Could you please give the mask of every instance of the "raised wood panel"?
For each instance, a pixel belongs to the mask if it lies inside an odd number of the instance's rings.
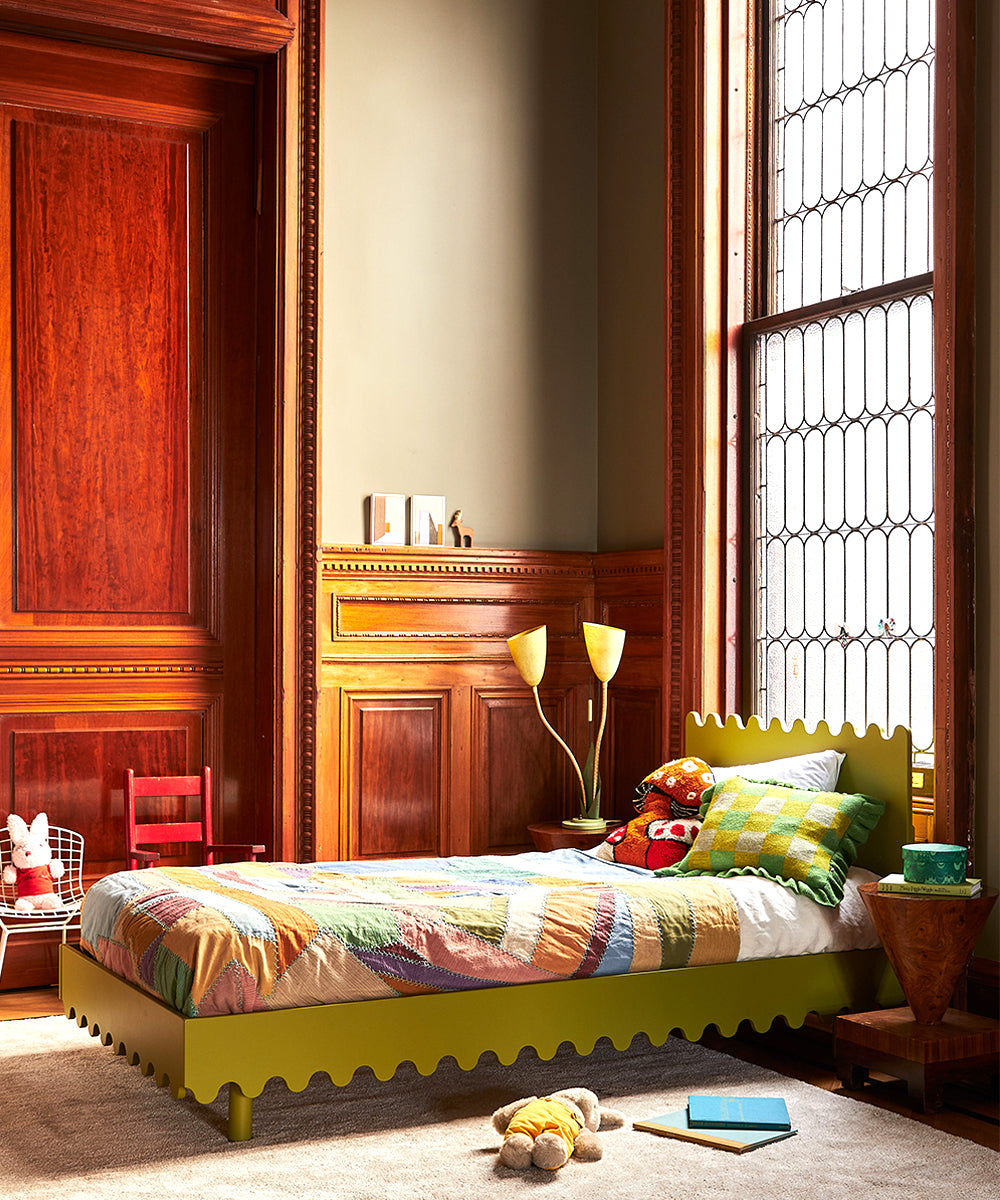
[[[3,779],[10,780],[9,809],[27,817],[44,810],[51,822],[78,830],[85,838],[84,874],[87,881],[126,867],[122,775],[127,766],[142,774],[184,774],[196,772],[202,766],[204,712],[136,713],[63,713],[7,715],[0,718],[0,736],[3,740],[0,764]]]
[[[446,720],[446,695],[372,695],[347,691],[343,696],[345,734],[351,748],[345,790],[349,805],[349,857],[355,859],[437,855],[449,852],[445,841],[448,824],[447,768],[441,740]]]
[[[188,716],[178,725],[152,724],[148,727],[72,729],[62,728],[13,728],[11,734],[12,810],[26,817],[45,810],[51,823],[79,830],[85,837],[85,870],[88,881],[126,866],[121,773],[130,766],[140,775],[185,774],[200,769],[201,719]],[[16,723],[7,718],[3,725],[24,724],[23,719]]]
[[[631,638],[638,638],[660,639],[662,634],[662,602],[658,600],[639,601],[622,599],[614,599],[603,605],[600,622],[625,629]]]
[[[474,692],[473,711],[475,754],[473,762],[472,810],[474,853],[505,853],[530,847],[531,841],[527,825],[578,814],[578,784],[567,757],[540,722],[531,692],[500,692],[484,689]],[[548,720],[570,746],[574,746],[574,708],[586,700],[569,689],[540,689],[543,709]]]
[[[581,622],[579,601],[570,599],[562,602],[516,601],[486,598],[464,601],[438,597],[419,598],[399,596],[374,598],[354,597],[338,597],[334,598],[333,619],[334,637],[338,639],[365,637],[423,637],[505,639],[527,628],[545,623],[550,638],[579,636]]]
[[[17,547],[14,595],[15,612],[84,613],[88,620],[190,616],[192,567],[199,563],[201,436],[190,420],[201,408],[189,396],[190,320],[201,287],[200,218],[188,205],[200,192],[190,184],[200,176],[200,141],[119,122],[95,121],[42,113],[15,118],[10,126],[13,227],[8,268],[15,280],[15,310],[13,410]]]
[[[73,828],[84,836],[84,887],[106,874],[126,868],[122,776],[127,765],[144,774],[192,773],[201,767],[205,727],[213,721],[207,710],[200,711],[68,712],[8,713],[0,717],[0,779],[4,780],[3,812],[16,812],[27,820],[44,810],[52,824]],[[47,985],[56,979],[55,934],[20,935],[10,941],[1,984],[6,988]]]
[[[602,816],[629,820],[636,814],[632,803],[636,786],[661,763],[660,742],[662,722],[659,688],[620,687],[609,691],[609,709],[608,724],[611,731],[607,751],[602,750],[602,759],[607,759],[601,771],[605,800],[602,806]]]

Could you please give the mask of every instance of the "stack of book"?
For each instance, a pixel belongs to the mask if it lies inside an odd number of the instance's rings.
[[[951,884],[916,882],[906,880],[902,873],[888,875],[878,881],[877,888],[878,892],[907,894],[920,896],[971,897],[977,896],[981,891],[982,884],[980,879],[967,878],[962,882]]]
[[[789,1137],[798,1132],[792,1128],[786,1104],[782,1098],[690,1095],[685,1109],[634,1122],[635,1129],[718,1147],[739,1153]]]

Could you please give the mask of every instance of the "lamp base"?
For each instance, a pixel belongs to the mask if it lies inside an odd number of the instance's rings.
[[[575,830],[582,832],[604,832],[607,828],[607,821],[599,818],[590,818],[578,817],[562,821],[562,827]]]

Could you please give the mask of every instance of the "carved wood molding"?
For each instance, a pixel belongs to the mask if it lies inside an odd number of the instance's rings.
[[[316,685],[319,645],[317,626],[318,568],[318,491],[320,448],[319,442],[318,373],[321,212],[320,207],[321,127],[322,0],[300,0],[296,36],[298,79],[299,221],[297,385],[297,533],[299,562],[296,602],[296,624],[299,632],[296,667],[298,728],[295,732],[298,749],[297,790],[297,855],[301,861],[311,860],[315,848],[318,702]],[[292,145],[286,141],[286,154],[292,155]]]
[[[322,570],[325,580],[341,574],[418,575],[454,575],[480,578],[486,576],[512,576],[592,579],[594,556],[586,553],[504,550],[437,550],[418,547],[346,546],[325,546],[321,552]]]
[[[58,676],[62,675],[77,676],[112,676],[154,674],[161,675],[189,675],[222,676],[223,670],[221,664],[170,664],[156,663],[94,664],[0,664],[0,675],[21,676]]]
[[[0,23],[12,28],[74,34],[118,44],[186,48],[189,53],[202,58],[213,48],[232,54],[254,57],[277,53],[293,36],[295,26],[277,7],[274,0],[159,0],[155,5],[146,0],[75,0],[25,0],[0,3]]]
[[[454,642],[466,642],[463,652],[490,657],[504,640],[529,625],[547,624],[552,646],[579,637],[583,620],[604,620],[627,628],[631,638],[659,642],[662,637],[662,551],[605,553],[518,551],[427,551],[421,547],[325,547],[321,554],[324,618],[329,620],[323,652],[325,660],[352,658],[358,653],[386,654],[375,646],[440,643],[431,653],[454,657]],[[399,653],[426,656],[427,650],[413,647]]]
[[[680,749],[683,743],[683,713],[701,708],[702,691],[701,630],[703,503],[703,403],[704,399],[702,247],[704,213],[703,196],[703,22],[700,4],[671,0],[665,11],[666,34],[665,293],[666,321],[664,623],[664,691],[673,701],[663,707],[665,753]]]

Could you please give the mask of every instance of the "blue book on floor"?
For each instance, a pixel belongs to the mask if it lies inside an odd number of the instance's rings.
[[[688,1112],[690,1127],[697,1128],[763,1130],[787,1131],[792,1128],[786,1104],[783,1098],[694,1095],[688,1097]]]
[[[694,1128],[689,1123],[687,1109],[633,1122],[633,1128],[665,1136],[703,1144],[740,1153],[793,1136],[797,1131],[793,1129],[779,1131],[765,1130],[718,1128]]]

